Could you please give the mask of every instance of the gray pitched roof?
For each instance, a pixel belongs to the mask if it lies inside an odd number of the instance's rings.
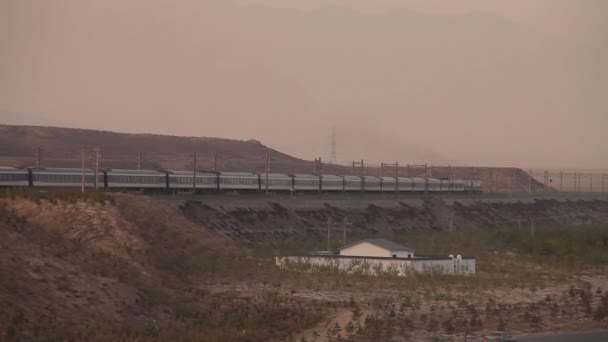
[[[365,242],[370,243],[382,248],[392,251],[402,251],[415,252],[415,250],[413,249],[391,241],[383,239],[366,239],[349,244],[340,248],[339,251],[356,245]]]

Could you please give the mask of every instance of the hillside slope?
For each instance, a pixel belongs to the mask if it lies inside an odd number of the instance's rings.
[[[19,193],[0,198],[0,304],[0,340],[83,340],[94,341],[123,340],[171,340],[242,341],[283,339],[297,328],[310,326],[325,316],[324,309],[316,310],[316,301],[288,299],[277,293],[263,293],[253,297],[249,294],[212,288],[214,284],[240,277],[252,268],[245,249],[186,219],[174,208],[150,198],[117,194],[107,197],[78,197],[77,193],[40,198],[32,191],[29,197]],[[255,312],[258,316],[245,316],[245,312]],[[311,305],[312,315],[305,305]]]
[[[29,166],[36,166],[38,148],[42,148],[41,166],[50,167],[81,167],[81,150],[85,149],[91,151],[96,147],[100,148],[101,154],[100,167],[105,168],[122,168],[137,169],[141,157],[141,169],[158,169],[191,170],[193,165],[193,153],[197,152],[197,166],[199,170],[212,170],[214,166],[214,156],[218,155],[217,162],[217,170],[226,171],[265,172],[266,154],[270,157],[271,172],[284,173],[313,173],[315,169],[314,162],[296,158],[268,147],[256,140],[245,141],[217,138],[172,136],[148,134],[131,134],[92,130],[51,127],[0,125],[0,165]],[[457,178],[480,178],[486,186],[486,191],[510,191],[512,181],[514,191],[528,191],[528,176],[522,169],[508,168],[435,167],[429,169],[429,176],[438,178],[451,176]],[[323,164],[323,174],[352,175],[353,168],[339,165]],[[366,166],[364,174],[380,176],[381,172],[380,167]],[[419,166],[410,168],[410,176],[424,177],[424,168]],[[541,190],[542,184],[533,179],[531,186],[533,191]],[[93,167],[92,152],[86,160],[87,167]],[[406,176],[406,167],[400,167],[400,176]],[[394,175],[390,168],[385,171],[385,175]],[[355,173],[359,175],[360,170],[356,168]]]
[[[35,165],[37,148],[43,148],[43,166],[80,167],[80,151],[84,149],[91,150],[97,147],[101,148],[101,166],[117,168],[138,168],[139,153],[143,153],[143,168],[153,169],[162,168],[187,169],[192,168],[193,152],[197,153],[199,169],[211,169],[214,155],[218,155],[223,166],[229,168],[243,167],[243,164],[263,165],[266,152],[275,163],[305,163],[303,161],[267,147],[255,140],[244,141],[218,138],[169,136],[150,134],[132,134],[82,129],[51,127],[0,125],[0,160],[10,164]]]
[[[299,199],[290,201],[255,199],[232,199],[188,200],[181,207],[182,212],[193,221],[211,229],[221,235],[233,240],[259,242],[295,239],[318,243],[317,248],[324,248],[328,225],[334,232],[332,238],[335,247],[342,244],[344,229],[348,235],[347,240],[351,242],[361,238],[430,231],[475,231],[508,227],[527,230],[532,226],[568,226],[598,224],[608,221],[608,200],[576,200],[530,199],[524,200],[502,199],[418,199],[336,200]]]

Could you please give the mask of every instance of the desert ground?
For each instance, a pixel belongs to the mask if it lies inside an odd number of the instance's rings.
[[[561,223],[556,219],[548,225],[537,225],[532,236],[528,228],[502,227],[475,221],[476,225],[457,224],[452,231],[443,229],[392,230],[388,221],[382,221],[375,230],[368,229],[380,218],[367,215],[370,206],[343,208],[359,215],[361,230],[354,229],[349,238],[382,237],[415,246],[420,253],[445,254],[456,251],[477,257],[476,276],[450,276],[376,277],[329,273],[302,273],[276,268],[274,256],[313,250],[324,244],[324,227],[308,230],[306,234],[283,234],[280,226],[309,215],[323,216],[324,211],[308,203],[309,211],[293,217],[294,208],[257,204],[231,209],[224,205],[224,222],[241,222],[235,228],[215,226],[221,219],[201,220],[199,206],[220,207],[203,199],[185,200],[181,204],[158,197],[136,194],[92,192],[83,195],[70,190],[3,190],[0,202],[0,268],[1,340],[126,340],[285,341],[455,341],[470,340],[488,330],[504,330],[516,335],[564,331],[584,331],[608,328],[608,278],[605,273],[608,259],[608,229],[599,210],[595,221]],[[422,206],[410,217],[392,217],[393,222],[431,222],[433,211]],[[246,229],[255,233],[263,225],[274,232],[249,239],[247,234],[225,235],[225,229]],[[563,211],[580,210],[582,203],[566,204]],[[604,201],[590,201],[593,208],[603,208]],[[533,201],[525,205],[543,207],[547,203]],[[332,244],[337,248],[342,237],[337,235]]]

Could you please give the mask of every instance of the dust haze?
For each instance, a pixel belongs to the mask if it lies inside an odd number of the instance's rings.
[[[77,0],[51,1],[3,0],[0,4],[0,123],[46,125],[132,132],[252,139],[301,158],[328,157],[330,128],[337,126],[338,159],[421,163],[531,167],[607,167],[608,142],[603,135],[608,124],[608,43],[605,16],[608,5],[603,1],[426,1],[337,1],[259,1]]]

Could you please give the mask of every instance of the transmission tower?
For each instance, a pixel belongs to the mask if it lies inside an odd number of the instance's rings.
[[[336,132],[336,127],[334,126],[332,127],[331,136],[331,153],[330,160],[332,164],[336,164],[337,162],[337,151]]]

